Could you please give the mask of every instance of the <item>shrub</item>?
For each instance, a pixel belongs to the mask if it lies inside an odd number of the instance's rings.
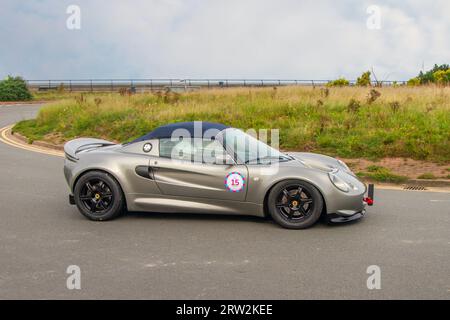
[[[446,85],[450,83],[450,69],[446,69],[448,70],[439,70],[433,73],[433,76],[436,83],[439,84]]]
[[[408,178],[404,176],[394,174],[387,168],[380,166],[375,165],[371,165],[366,168],[367,172],[359,172],[357,175],[364,178],[370,179],[375,181],[384,182],[397,183],[401,183],[407,180]]]
[[[327,86],[330,87],[337,87],[348,86],[350,84],[348,80],[342,77],[335,80],[333,80],[327,83]]]
[[[356,85],[359,86],[370,86],[371,84],[371,78],[370,80],[371,72],[369,71],[365,71],[361,76],[357,78]]]
[[[349,104],[347,106],[347,111],[350,113],[357,113],[361,107],[361,105],[359,101],[355,99],[351,99],[349,102]]]
[[[378,91],[374,89],[371,89],[369,93],[367,99],[367,103],[370,104],[374,102],[376,100],[381,96],[381,93]]]
[[[393,101],[389,103],[389,106],[393,113],[396,113],[400,108],[400,103],[397,101]]]
[[[321,88],[321,89],[320,91],[322,96],[326,98],[327,97],[329,96],[329,92],[330,93],[328,88]]]
[[[417,77],[413,77],[415,78],[412,78],[407,81],[407,85],[410,86],[416,86],[420,85],[420,79]]]
[[[430,173],[424,173],[420,175],[416,178],[421,179],[437,179],[437,178],[434,174]]]
[[[28,89],[25,81],[20,77],[16,77],[8,76],[6,79],[0,82],[0,101],[16,101],[31,100],[32,96]]]

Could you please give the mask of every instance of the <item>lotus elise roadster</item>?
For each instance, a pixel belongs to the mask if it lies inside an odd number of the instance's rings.
[[[93,138],[79,138],[67,142],[64,147],[65,155],[64,174],[70,189],[69,202],[77,206],[82,214],[91,220],[108,220],[116,217],[125,211],[172,212],[250,215],[271,218],[281,226],[293,229],[300,229],[312,226],[323,215],[331,222],[344,222],[364,217],[366,205],[373,205],[373,184],[368,187],[358,179],[344,162],[328,156],[304,152],[283,153],[248,134],[238,129],[215,123],[194,121],[165,125],[135,140],[121,144]]]

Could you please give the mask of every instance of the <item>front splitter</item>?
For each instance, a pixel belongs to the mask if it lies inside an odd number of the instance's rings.
[[[327,217],[328,222],[333,223],[343,223],[353,221],[360,219],[365,216],[366,210],[362,210],[361,212],[358,212],[350,216],[343,216],[336,214],[328,214]]]

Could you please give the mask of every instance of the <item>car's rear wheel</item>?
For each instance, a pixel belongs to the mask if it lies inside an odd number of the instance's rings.
[[[267,203],[269,212],[272,217],[277,223],[283,227],[293,229],[303,229],[312,226],[320,217],[323,206],[323,200],[319,191],[312,184],[299,180],[286,180],[275,185],[272,189],[269,194]]]
[[[75,202],[79,210],[83,215],[92,220],[100,221],[113,219],[122,213],[124,206],[124,197],[121,188],[115,179],[110,175],[104,172],[98,171],[90,171],[80,177],[75,186],[74,193]]]

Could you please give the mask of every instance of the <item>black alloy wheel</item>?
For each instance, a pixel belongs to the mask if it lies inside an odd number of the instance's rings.
[[[105,181],[95,178],[85,182],[81,189],[80,195],[80,199],[84,206],[88,210],[93,214],[101,214],[108,210],[111,206],[114,200],[113,195],[111,189]]]
[[[314,205],[314,201],[307,189],[298,184],[291,184],[282,189],[277,198],[276,206],[278,209],[280,214],[284,216],[286,219],[296,221],[306,219],[310,215],[313,210]]]
[[[81,176],[76,183],[74,190],[74,196],[75,202],[80,212],[89,219],[99,221],[112,219],[121,214],[125,206],[124,196],[121,188],[117,181],[108,173],[100,171],[89,171]]]
[[[270,191],[267,202],[267,207],[270,214],[275,221],[283,227],[293,229],[303,229],[312,226],[320,217],[324,203],[322,196],[316,187],[307,182],[299,180],[288,180],[277,183]]]

